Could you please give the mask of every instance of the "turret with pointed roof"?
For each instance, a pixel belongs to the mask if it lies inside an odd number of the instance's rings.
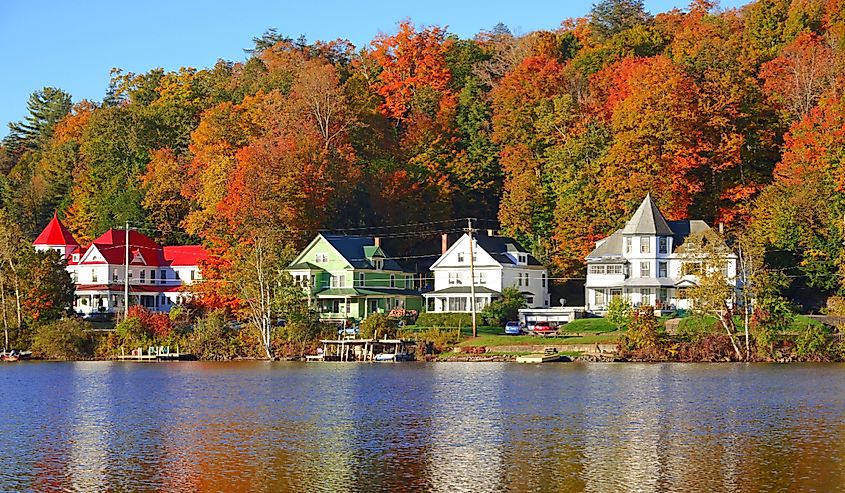
[[[33,243],[33,245],[36,249],[41,251],[50,250],[56,250],[67,259],[73,251],[77,250],[80,246],[71,233],[61,222],[58,218],[55,212],[54,216],[45,228],[39,235]]]
[[[645,198],[629,221],[626,224],[622,231],[623,235],[648,235],[671,236],[673,233],[666,220],[648,193]]]

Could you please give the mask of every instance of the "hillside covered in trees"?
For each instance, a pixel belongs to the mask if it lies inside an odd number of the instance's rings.
[[[737,10],[719,10],[711,1],[695,0],[685,9],[650,15],[638,0],[602,0],[586,18],[562,20],[559,29],[516,36],[503,24],[464,40],[442,28],[401,22],[395,33],[376,36],[368,46],[357,47],[344,40],[306,42],[270,30],[255,40],[246,62],[219,61],[214,67],[134,74],[115,69],[103,101],[77,101],[58,88],[45,88],[32,95],[26,120],[12,124],[0,150],[0,200],[7,216],[32,238],[56,211],[81,243],[127,221],[167,245],[201,241],[221,260],[240,245],[261,243],[286,252],[302,246],[318,230],[395,226],[476,217],[519,239],[561,277],[583,275],[583,258],[597,241],[620,226],[649,191],[670,220],[691,217],[724,224],[729,236],[752,238],[768,251],[767,262],[793,287],[834,294],[845,286],[845,93],[845,3],[841,0],[759,0]],[[386,229],[405,242],[393,251],[403,255],[445,228],[441,226]]]

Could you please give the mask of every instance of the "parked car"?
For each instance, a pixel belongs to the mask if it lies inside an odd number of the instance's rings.
[[[537,322],[532,330],[532,334],[546,336],[551,335],[555,335],[557,331],[557,325],[549,322]]]
[[[521,324],[517,321],[508,321],[505,326],[504,330],[506,335],[521,335]]]

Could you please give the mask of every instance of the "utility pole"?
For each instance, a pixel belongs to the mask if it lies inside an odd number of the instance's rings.
[[[130,250],[129,245],[130,241],[129,228],[129,222],[127,220],[125,226],[125,254],[124,277],[124,320],[128,318],[129,298],[129,252]]]
[[[470,281],[471,299],[472,329],[472,337],[477,337],[476,305],[475,287],[474,264],[473,232],[475,231],[472,227],[472,219],[468,217],[468,227],[466,230],[469,236],[469,248],[470,270],[471,277]]]

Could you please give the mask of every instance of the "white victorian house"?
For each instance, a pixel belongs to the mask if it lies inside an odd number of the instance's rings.
[[[629,300],[632,305],[650,305],[662,310],[674,309],[690,309],[690,303],[685,294],[685,289],[695,285],[697,271],[702,265],[684,251],[684,242],[691,234],[707,232],[712,228],[702,220],[667,221],[651,198],[649,193],[625,226],[606,238],[597,242],[596,247],[586,258],[587,274],[585,290],[587,311],[603,313],[607,310],[607,304],[613,297],[622,296]],[[726,257],[726,276],[733,284],[737,284],[737,256],[731,252]]]
[[[514,287],[521,291],[529,308],[549,307],[549,282],[547,269],[516,241],[510,238],[493,235],[489,233],[473,236],[472,246],[475,280],[475,303],[477,312],[500,297],[503,288]],[[431,267],[434,277],[434,290],[424,294],[428,312],[471,312],[470,238],[469,234],[465,234],[447,249],[445,236],[443,252],[440,257]]]
[[[147,236],[133,230],[127,235],[125,230],[109,230],[86,246],[82,247],[55,215],[33,243],[33,247],[38,251],[55,250],[60,254],[75,285],[74,311],[83,316],[98,314],[111,314],[123,311],[127,287],[129,294],[129,303],[140,305],[157,312],[169,312],[171,308],[189,300],[191,296],[189,285],[201,280],[200,263],[208,255],[200,245],[162,246]]]

